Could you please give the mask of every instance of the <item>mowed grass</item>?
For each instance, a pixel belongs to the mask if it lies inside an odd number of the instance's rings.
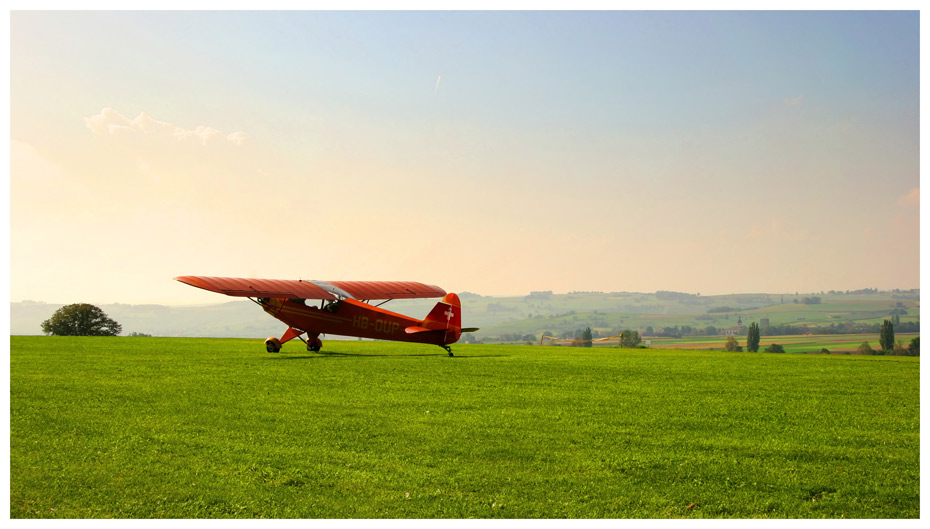
[[[260,340],[195,339],[11,337],[10,517],[465,518],[744,517],[919,518],[919,358],[871,357],[520,346],[456,345],[454,359],[437,347],[399,343],[326,341],[323,354],[308,353],[292,342],[279,355],[266,354]]]

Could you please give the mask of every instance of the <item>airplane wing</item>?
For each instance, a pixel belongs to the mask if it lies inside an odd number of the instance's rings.
[[[447,293],[436,286],[415,282],[359,281],[330,281],[284,280],[193,276],[181,276],[174,279],[189,285],[230,296],[333,300],[345,297],[362,300],[379,300],[441,297]]]
[[[335,281],[330,283],[350,294],[353,298],[361,300],[378,300],[445,297],[446,292],[437,286],[414,282],[363,281]],[[313,283],[325,288],[320,280]]]

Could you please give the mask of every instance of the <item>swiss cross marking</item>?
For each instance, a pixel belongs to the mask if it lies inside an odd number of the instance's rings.
[[[447,317],[447,320],[451,320],[453,318],[454,314],[451,309],[451,307],[444,313]]]

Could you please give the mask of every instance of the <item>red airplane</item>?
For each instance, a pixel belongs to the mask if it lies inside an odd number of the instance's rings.
[[[461,328],[461,305],[458,296],[453,293],[446,294],[441,288],[416,282],[276,280],[193,276],[181,276],[174,279],[189,285],[230,296],[246,297],[261,306],[267,313],[289,326],[281,338],[270,337],[264,341],[269,353],[279,353],[283,344],[297,337],[305,343],[309,351],[317,352],[322,348],[321,333],[438,345],[454,356],[449,344],[457,342],[463,332],[475,332],[477,328]],[[423,320],[417,320],[379,307],[393,299],[429,298],[443,297]],[[320,307],[312,306],[309,300],[320,300]],[[376,305],[367,304],[373,300],[386,300]]]

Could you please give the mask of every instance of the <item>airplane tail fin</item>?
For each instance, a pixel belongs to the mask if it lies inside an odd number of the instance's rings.
[[[449,330],[461,328],[461,304],[457,295],[453,293],[449,293],[439,302],[434,307],[422,322],[422,327],[434,330]]]
[[[434,335],[440,337],[441,344],[449,350],[446,344],[457,342],[463,332],[476,332],[477,328],[461,329],[461,304],[457,295],[449,292],[441,301],[437,303],[425,319],[421,321],[419,326],[410,326],[405,329],[406,334],[414,334],[427,333],[424,335]]]

